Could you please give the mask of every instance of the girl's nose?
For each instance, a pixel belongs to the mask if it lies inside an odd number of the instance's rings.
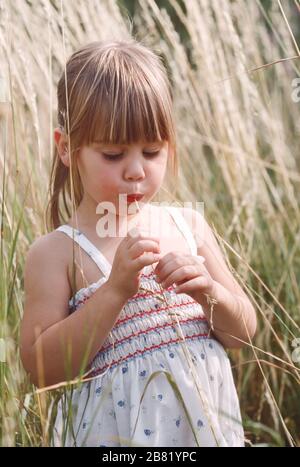
[[[126,167],[125,172],[125,178],[128,180],[138,180],[143,179],[145,178],[145,174],[144,169],[141,163],[139,162],[135,162]]]

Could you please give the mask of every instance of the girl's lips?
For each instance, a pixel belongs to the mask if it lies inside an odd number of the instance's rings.
[[[131,195],[127,195],[127,202],[131,202],[138,201],[142,199],[144,195],[140,194],[129,194]]]

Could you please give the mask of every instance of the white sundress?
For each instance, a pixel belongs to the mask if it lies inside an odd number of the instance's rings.
[[[91,379],[65,392],[58,402],[52,446],[72,446],[115,447],[119,446],[176,447],[244,446],[244,436],[238,399],[228,356],[222,345],[209,333],[209,326],[201,306],[187,294],[175,294],[173,285],[163,292],[168,306],[156,294],[162,291],[154,276],[152,265],[143,268],[140,285],[147,290],[140,291],[127,301],[110,333],[88,368]],[[104,276],[88,287],[79,290],[69,301],[70,312],[80,313],[80,307],[109,277],[111,266],[103,255],[87,238],[84,234],[68,225],[62,225],[57,230],[69,235],[95,262]],[[197,255],[197,246],[189,226],[177,207],[166,207],[188,243],[192,255]],[[63,431],[70,408],[73,415],[68,429]]]

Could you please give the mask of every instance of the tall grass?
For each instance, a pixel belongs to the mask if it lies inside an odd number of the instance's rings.
[[[228,263],[256,306],[259,324],[253,345],[230,353],[241,406],[248,445],[300,445],[299,362],[295,339],[299,337],[300,296],[299,285],[300,274],[299,145],[299,103],[295,97],[294,79],[300,76],[300,60],[295,28],[300,17],[299,0],[273,1],[267,11],[262,1],[197,0],[182,1],[170,0],[168,5],[181,28],[182,36],[176,31],[167,10],[159,7],[153,0],[138,1],[132,26],[115,1],[79,0],[75,2],[38,0],[33,5],[24,0],[13,2],[2,0],[0,4],[0,102],[1,244],[0,293],[1,300],[0,333],[0,445],[37,446],[49,444],[49,428],[52,422],[48,408],[59,394],[55,392],[37,393],[30,384],[20,362],[18,345],[19,329],[24,304],[23,275],[24,259],[29,246],[35,238],[46,233],[44,216],[53,140],[52,134],[56,121],[56,84],[66,58],[79,45],[94,40],[110,38],[127,38],[131,31],[151,46],[161,49],[172,76],[180,162],[180,183],[174,188],[170,179],[163,194],[166,200],[204,201],[206,218],[214,228]]]

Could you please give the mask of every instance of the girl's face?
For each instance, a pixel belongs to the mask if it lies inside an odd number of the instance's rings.
[[[84,194],[92,203],[97,205],[101,202],[110,202],[114,204],[116,214],[121,214],[119,211],[119,194],[134,194],[141,193],[143,197],[140,202],[145,203],[150,201],[158,191],[163,181],[165,175],[168,157],[168,142],[163,142],[144,143],[142,142],[126,146],[109,144],[94,143],[88,146],[84,146],[78,154],[77,163],[83,186]]]

